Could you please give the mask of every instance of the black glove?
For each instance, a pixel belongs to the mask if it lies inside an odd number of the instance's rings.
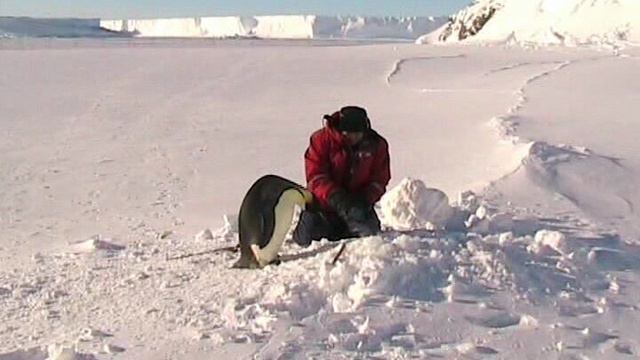
[[[355,221],[347,221],[347,225],[349,232],[355,236],[362,237],[375,235],[379,232],[379,228],[376,228],[374,224],[370,221],[361,221],[363,222]]]
[[[337,190],[331,194],[328,200],[329,204],[338,214],[340,216],[344,218],[350,217],[359,220],[364,220],[370,207],[370,206],[364,199],[360,199],[359,197],[350,195],[344,190]]]
[[[330,196],[328,200],[329,205],[335,210],[338,215],[344,219],[348,216],[349,210],[354,206],[354,202],[351,196],[343,190],[335,190]]]
[[[346,223],[351,233],[357,236],[369,236],[379,232],[380,226],[376,216],[372,215],[373,209],[369,203],[363,198],[349,195],[343,190],[338,190],[331,195],[329,199],[329,204]]]

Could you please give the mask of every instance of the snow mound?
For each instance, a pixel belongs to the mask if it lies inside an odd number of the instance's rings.
[[[405,178],[395,187],[385,194],[381,200],[381,205],[382,221],[385,226],[398,230],[432,229],[444,227],[453,215],[455,210],[449,205],[449,199],[445,193],[437,189],[429,188],[420,180]]]
[[[217,231],[212,232],[212,237],[230,238],[234,238],[234,234],[238,234],[238,215],[230,215],[228,214],[223,216],[223,226],[216,230]]]
[[[379,236],[352,245],[344,262],[339,263],[336,267],[323,267],[319,272],[318,286],[329,293],[328,300],[331,309],[335,312],[349,312],[353,311],[363,304],[367,299],[377,295],[397,296],[407,298],[426,300],[438,300],[440,296],[439,288],[445,284],[446,278],[440,260],[441,251],[454,244],[436,240],[428,241],[422,241],[406,236],[400,236],[389,243]]]
[[[608,272],[637,268],[639,250],[627,247],[619,239],[606,234],[578,234],[555,228],[553,222],[518,236],[515,221],[513,231],[488,233],[415,231],[407,232],[388,231],[378,236],[344,240],[340,243],[315,242],[305,250],[288,243],[282,250],[281,264],[256,271],[230,269],[238,254],[215,250],[235,245],[230,236],[197,241],[191,236],[183,238],[178,236],[141,239],[121,250],[120,256],[45,254],[33,260],[34,269],[19,276],[13,271],[0,272],[0,280],[5,290],[0,295],[0,300],[31,314],[44,314],[50,318],[65,321],[68,316],[90,318],[95,312],[106,315],[94,318],[95,328],[83,328],[78,332],[67,332],[61,341],[78,342],[92,353],[116,353],[125,349],[103,343],[109,335],[97,328],[117,328],[123,318],[143,328],[179,341],[209,340],[217,344],[237,344],[265,342],[290,320],[296,323],[326,325],[327,341],[343,352],[382,351],[386,343],[414,347],[420,339],[408,323],[376,322],[365,309],[377,308],[384,312],[412,309],[418,314],[429,313],[437,303],[476,304],[478,310],[461,318],[471,326],[492,329],[513,328],[526,329],[538,326],[538,319],[510,308],[497,309],[491,306],[492,296],[506,290],[511,296],[558,302],[560,311],[573,314],[606,312],[610,305],[598,303],[602,293],[620,292],[626,285]],[[464,208],[483,220],[497,216],[488,204],[481,205],[466,193],[456,208]],[[0,355],[0,360],[40,360],[51,356],[48,351],[24,349]],[[45,323],[34,323],[32,327],[15,329],[22,337],[47,328]],[[21,314],[8,312],[0,314],[0,322],[12,324],[22,321]],[[57,359],[93,359],[82,354],[67,352],[71,357]],[[566,299],[591,299],[578,308]],[[491,352],[490,348],[478,347],[469,350],[476,353]],[[346,245],[340,257],[334,262],[341,243]],[[33,303],[46,305],[46,309],[28,307]],[[218,280],[211,282],[211,274],[218,274]],[[71,316],[66,309],[68,305],[75,311]],[[210,233],[226,233],[225,228]],[[44,338],[38,341],[50,343],[51,339]],[[531,251],[544,246],[545,251]],[[113,313],[121,314],[115,321]]]
[[[622,270],[632,268],[638,252],[625,254],[624,243],[610,240],[606,234],[592,234],[588,237],[566,234],[556,230],[542,229],[523,236],[515,236],[511,233],[497,233],[483,236],[472,233],[449,234],[442,236],[407,234],[391,234],[360,239],[349,242],[344,253],[336,264],[332,264],[333,252],[322,250],[328,243],[314,244],[317,255],[302,259],[297,265],[286,261],[271,275],[268,287],[251,294],[249,302],[237,299],[227,310],[227,315],[236,329],[249,326],[252,319],[261,319],[259,332],[270,331],[273,312],[284,311],[299,319],[315,314],[320,310],[331,313],[352,313],[379,301],[392,308],[401,306],[402,301],[483,303],[484,299],[499,290],[508,290],[528,298],[580,296],[603,287],[613,288],[617,286],[602,269]],[[518,326],[525,328],[535,326],[535,319],[517,314],[501,313],[487,318],[473,319],[472,323],[491,328]],[[607,242],[607,247],[593,247]]]
[[[119,251],[125,249],[125,247],[111,242],[111,239],[107,239],[103,240],[100,236],[95,236],[89,239],[71,244],[72,252],[81,253],[89,253],[99,251]]]
[[[451,204],[447,195],[439,189],[429,188],[421,180],[405,178],[396,186],[385,194],[380,202],[379,214],[383,227],[389,230],[404,232],[426,230],[466,232],[471,232],[484,235],[490,234],[512,232],[519,234],[524,234],[537,229],[537,222],[531,218],[518,218],[485,205],[477,195],[470,191],[461,193],[457,202]]]
[[[567,243],[565,235],[560,232],[556,231],[545,230],[541,230],[536,233],[534,237],[534,242],[527,249],[537,254],[539,254],[545,251],[550,250],[562,255],[567,255],[569,252]]]
[[[454,15],[447,24],[435,31],[419,38],[417,43],[466,42],[499,42],[506,43],[573,46],[582,45],[615,45],[623,43],[640,43],[640,3],[635,0],[595,0],[591,1],[571,0],[525,0],[477,0],[473,4]]]
[[[421,17],[338,17],[307,15],[277,15],[271,16],[235,17],[237,16],[152,19],[106,20],[100,21],[100,26],[111,31],[143,37],[209,37],[218,38],[241,37],[252,37],[272,39],[299,39],[336,38],[375,39],[379,38],[394,39],[414,39],[425,32],[431,31],[441,26],[445,22],[445,18]]]

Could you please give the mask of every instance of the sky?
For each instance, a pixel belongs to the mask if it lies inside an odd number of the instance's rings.
[[[472,0],[405,0],[401,1],[383,0],[283,0],[279,1],[253,0],[228,0],[224,1],[206,0],[138,0],[134,1],[128,0],[0,0],[0,16],[66,17],[89,17],[112,18],[197,16],[234,15],[304,14],[327,15],[380,15],[413,16],[450,15],[468,4]]]

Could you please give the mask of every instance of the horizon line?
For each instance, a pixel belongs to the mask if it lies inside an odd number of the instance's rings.
[[[365,14],[353,14],[349,13],[343,14],[300,13],[258,13],[250,15],[232,14],[185,15],[163,16],[115,16],[111,17],[97,16],[49,16],[17,15],[10,15],[0,14],[0,18],[21,18],[44,19],[76,19],[81,20],[104,19],[111,19],[115,20],[122,19],[138,19],[142,20],[186,18],[220,17],[244,17],[267,16],[315,16],[338,17],[373,17],[382,18],[386,17],[395,18],[427,18],[431,17],[435,18],[450,17],[452,14],[440,15],[397,15]]]

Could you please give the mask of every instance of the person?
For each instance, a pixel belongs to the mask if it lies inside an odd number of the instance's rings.
[[[346,106],[330,115],[324,115],[324,126],[311,135],[309,145],[304,154],[307,187],[314,196],[314,203],[302,212],[293,233],[293,241],[304,247],[309,246],[313,240],[327,239],[333,241],[345,238],[373,235],[381,231],[380,221],[374,210],[374,205],[383,195],[390,180],[390,159],[387,140],[371,128],[370,120],[365,109],[357,106]]]

